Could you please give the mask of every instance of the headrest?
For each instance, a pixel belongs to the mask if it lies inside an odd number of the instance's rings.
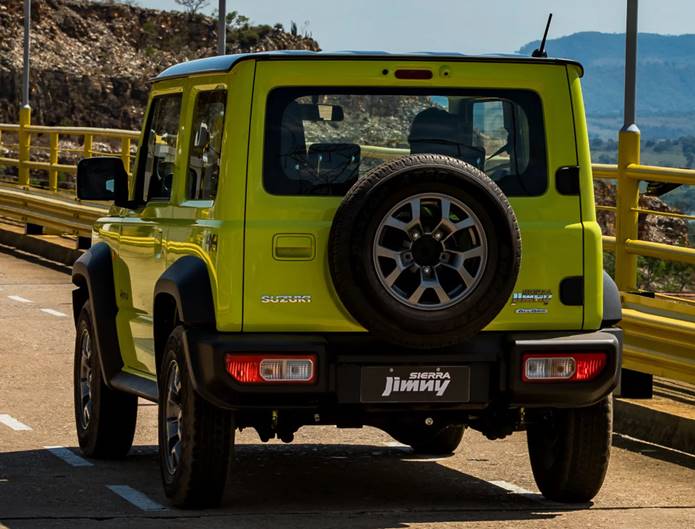
[[[411,125],[410,133],[408,139],[410,143],[417,142],[432,142],[441,141],[460,144],[464,143],[462,134],[459,128],[459,121],[458,117],[440,108],[432,107],[420,112],[414,119]]]

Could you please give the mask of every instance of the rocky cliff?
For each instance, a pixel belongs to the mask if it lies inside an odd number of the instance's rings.
[[[216,21],[209,17],[178,12],[147,9],[115,2],[99,3],[80,0],[41,0],[32,3],[31,64],[31,104],[33,111],[33,122],[48,125],[62,124],[133,129],[139,128],[149,88],[148,81],[160,71],[174,63],[216,54]],[[17,122],[21,94],[23,3],[15,0],[0,0],[0,122]],[[285,49],[318,49],[318,44],[312,39],[286,32],[280,27],[246,25],[228,28],[228,53]]]

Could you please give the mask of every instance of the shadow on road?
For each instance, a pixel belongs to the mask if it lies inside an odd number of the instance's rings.
[[[362,445],[315,445],[311,444],[269,445],[244,444],[238,446],[224,505],[219,509],[203,511],[172,510],[147,516],[204,519],[223,518],[276,520],[272,525],[284,526],[283,520],[304,520],[298,527],[326,527],[322,522],[323,516],[344,518],[351,529],[378,529],[407,526],[412,523],[483,521],[543,520],[554,517],[542,500],[511,494],[496,486],[446,465],[449,460],[416,458],[407,449]],[[126,460],[118,461],[94,461],[91,467],[73,468],[43,450],[0,453],[0,521],[10,528],[24,526],[31,520],[90,518],[106,519],[138,516],[143,514],[106,489],[107,484],[126,484],[144,493],[157,502],[167,505],[160,484],[156,446],[137,446]],[[91,491],[88,495],[75,491]]]

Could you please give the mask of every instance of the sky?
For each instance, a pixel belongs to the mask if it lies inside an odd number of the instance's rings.
[[[324,50],[379,50],[400,52],[409,51],[454,51],[471,54],[484,53],[512,53],[530,41],[540,39],[549,12],[554,13],[549,38],[555,38],[581,31],[624,32],[626,0],[345,0],[227,0],[227,10],[235,10],[257,23],[274,24],[279,21],[289,28],[291,21],[310,32]],[[639,0],[639,31],[666,34],[695,33],[695,0]],[[139,5],[161,9],[181,9],[173,0],[138,0]],[[217,7],[218,0],[211,0],[207,12]]]

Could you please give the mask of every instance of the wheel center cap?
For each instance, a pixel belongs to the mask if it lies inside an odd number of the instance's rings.
[[[412,248],[413,258],[416,264],[423,266],[433,266],[439,262],[439,258],[443,250],[443,246],[441,242],[435,240],[431,235],[427,235],[418,240],[413,243]]]

